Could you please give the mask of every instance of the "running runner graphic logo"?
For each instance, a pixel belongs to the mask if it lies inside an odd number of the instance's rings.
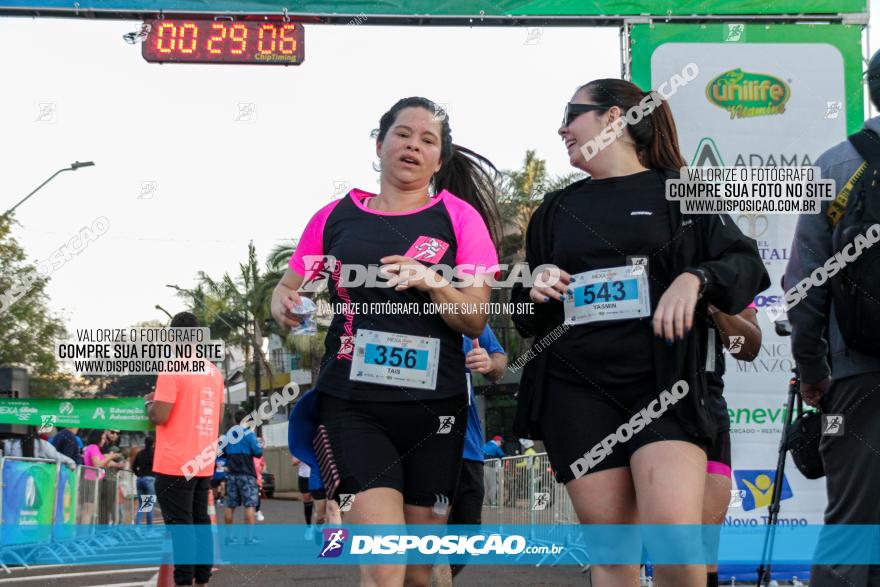
[[[332,558],[339,557],[342,553],[344,549],[344,542],[348,539],[349,533],[348,529],[336,528],[324,528],[323,533],[324,541],[319,558]]]
[[[137,512],[148,513],[153,511],[156,500],[156,495],[144,494],[140,496],[141,500]]]
[[[340,494],[339,504],[339,508],[341,512],[345,512],[350,511],[353,504],[355,498],[355,494]]]
[[[415,260],[436,262],[440,260],[449,247],[449,244],[437,238],[426,236],[419,236],[415,242],[403,255]]]
[[[354,345],[355,337],[350,335],[340,335],[340,347],[336,358],[340,358],[340,355],[349,355],[353,354],[354,350]]]
[[[745,340],[744,336],[737,335],[735,336],[729,336],[729,353],[734,354],[739,353],[742,349]]]
[[[549,492],[538,492],[533,494],[534,496],[534,503],[532,509],[538,511],[545,510],[549,502]]]
[[[437,433],[440,434],[447,434],[451,431],[455,421],[455,416],[438,416],[440,424]]]
[[[822,414],[822,436],[842,436],[844,431],[844,416],[840,414]]]

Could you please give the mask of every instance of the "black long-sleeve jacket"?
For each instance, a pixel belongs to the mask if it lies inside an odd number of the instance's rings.
[[[708,283],[697,305],[693,327],[687,336],[670,346],[661,338],[654,337],[654,351],[657,394],[684,378],[689,387],[689,393],[671,408],[689,433],[710,442],[715,433],[716,425],[705,404],[706,382],[707,320],[698,318],[708,316],[707,307],[710,303],[726,314],[736,314],[744,310],[757,294],[770,286],[770,281],[754,240],[744,235],[727,214],[681,214],[678,202],[668,202],[672,240],[670,244],[670,271],[672,279],[681,274],[685,268],[702,268],[708,276]],[[553,393],[546,388],[548,358],[553,349],[541,350],[537,346],[535,356],[524,366],[519,387],[515,434],[539,440],[542,436],[539,424],[544,393]],[[531,269],[546,263],[559,265],[552,257],[553,219],[562,196],[588,182],[589,177],[560,190],[548,193],[531,218],[526,237],[526,261]],[[534,305],[534,314],[514,314],[513,321],[521,335],[534,338],[533,345],[561,325],[551,303]],[[518,284],[513,287],[512,302],[530,302],[529,288]],[[667,179],[678,178],[678,171],[661,171]],[[657,299],[653,301],[652,310],[656,307]]]

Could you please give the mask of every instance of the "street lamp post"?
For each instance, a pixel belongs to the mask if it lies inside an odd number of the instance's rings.
[[[168,311],[158,304],[156,304],[155,307],[155,309],[160,310],[165,313],[168,317],[170,319],[174,318],[173,317]]]
[[[74,171],[82,167],[94,166],[96,164],[90,161],[84,162],[77,162],[72,163],[70,167],[61,169],[57,171],[51,176],[11,208],[4,213],[1,218],[5,218],[15,211],[15,209],[26,201],[38,191],[58,175],[65,171]]]

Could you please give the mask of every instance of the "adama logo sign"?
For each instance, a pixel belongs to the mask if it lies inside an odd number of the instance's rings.
[[[745,72],[740,69],[734,69],[723,73],[710,81],[706,88],[706,97],[712,103],[728,111],[731,119],[782,114],[785,110],[785,105],[791,95],[791,89],[782,79],[766,74]]]

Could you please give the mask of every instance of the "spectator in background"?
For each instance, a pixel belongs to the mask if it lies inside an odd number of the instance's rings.
[[[503,458],[505,455],[502,448],[503,444],[503,440],[501,436],[496,435],[483,446],[483,451],[485,458]]]
[[[226,544],[239,544],[238,539],[230,534],[235,508],[241,506],[245,507],[245,521],[247,529],[246,545],[259,544],[259,540],[253,538],[253,526],[255,522],[255,510],[258,504],[258,490],[254,457],[262,456],[262,448],[254,432],[248,428],[243,427],[243,434],[233,433],[234,428],[241,428],[241,422],[248,413],[240,408],[234,415],[236,426],[226,432],[229,442],[224,450],[227,472],[227,500],[224,515],[226,526]],[[232,438],[239,438],[238,442],[232,442]]]
[[[100,444],[102,451],[109,452],[107,449],[112,446],[118,445],[120,431],[115,429],[108,429],[103,431]]]
[[[73,460],[77,465],[83,464],[82,445],[82,441],[77,435],[79,428],[62,428],[50,440],[51,443],[58,452]]]
[[[261,511],[261,501],[263,486],[263,473],[266,468],[265,458],[262,455],[253,459],[256,473],[256,478],[258,489],[257,503],[255,516],[257,521],[263,521],[265,518]],[[264,446],[264,442],[261,436],[259,440],[260,447]]]
[[[154,449],[154,440],[152,436],[146,436],[144,449],[139,451],[135,457],[132,468],[137,478],[136,485],[139,505],[135,521],[136,526],[140,524],[142,509],[145,509],[146,525],[152,525],[153,519],[153,513],[152,508],[155,504],[156,500],[155,477],[153,471]]]
[[[148,418],[157,426],[153,467],[157,498],[161,508],[165,525],[183,525],[181,530],[172,534],[176,554],[194,545],[199,564],[175,563],[174,578],[177,585],[206,585],[211,577],[213,550],[213,540],[210,528],[211,520],[208,514],[208,493],[215,465],[213,455],[195,464],[193,459],[217,440],[223,411],[224,379],[219,370],[207,360],[197,359],[190,363],[190,373],[159,373],[154,391],[144,396]],[[183,312],[172,317],[170,328],[198,328],[200,323],[192,313]]]
[[[226,462],[226,459],[222,456],[218,455],[215,462],[215,470],[211,482],[211,486],[214,492],[214,498],[215,504],[219,507],[223,506],[225,501]]]
[[[117,461],[114,454],[105,455],[101,449],[101,443],[104,435],[102,430],[95,429],[90,431],[87,437],[85,449],[83,453],[83,464],[87,467],[93,467],[103,470],[86,469],[83,473],[83,480],[90,485],[89,489],[83,491],[97,491],[97,481],[105,477],[105,468],[114,470],[119,468],[123,465]],[[90,501],[83,503],[83,516],[82,523],[87,525],[91,523],[94,512],[94,504]],[[98,522],[106,522],[104,519]]]
[[[44,459],[60,463],[72,469],[76,468],[76,463],[69,457],[59,452],[47,439],[47,435],[33,435],[36,432],[35,427],[28,427],[29,436],[23,439],[21,446],[22,457]]]
[[[460,525],[480,525],[482,521],[481,516],[485,493],[484,480],[484,439],[482,425],[477,408],[472,373],[477,373],[494,383],[502,378],[507,366],[507,356],[488,323],[479,337],[474,339],[463,337],[462,349],[465,355],[465,366],[467,374],[469,401],[468,420],[462,465],[447,524]],[[453,564],[448,567],[444,565],[435,565],[435,578],[449,582],[464,568],[464,564]],[[495,488],[490,483],[490,496]],[[451,576],[447,576],[447,568],[451,572]]]
[[[83,463],[85,466],[105,469],[119,469],[125,465],[118,460],[119,452],[108,452],[108,454],[104,454],[101,444],[104,437],[103,431],[99,429],[95,429],[90,432],[87,438],[87,443],[83,455]],[[103,478],[104,474],[97,476],[94,471],[87,471],[83,478],[90,479]]]

